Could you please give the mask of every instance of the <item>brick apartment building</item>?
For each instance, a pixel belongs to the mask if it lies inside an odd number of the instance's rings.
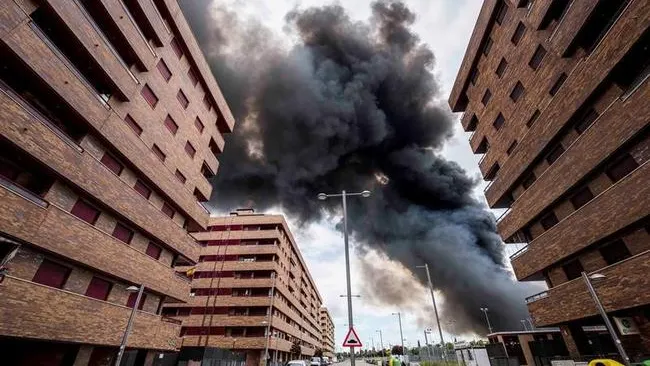
[[[324,356],[330,357],[334,357],[335,345],[334,332],[335,328],[330,313],[326,307],[322,306],[319,311],[319,323],[321,331],[321,347]]]
[[[225,217],[210,217],[207,232],[197,232],[192,235],[202,244],[198,265],[192,266],[177,266],[178,273],[189,273],[192,277],[191,297],[188,303],[166,306],[162,313],[182,321],[182,342],[181,359],[185,358],[184,349],[192,350],[193,360],[207,359],[209,354],[217,350],[233,350],[244,357],[248,366],[259,365],[264,359],[264,351],[268,344],[270,358],[282,363],[300,355],[290,353],[294,342],[300,343],[302,357],[311,356],[321,345],[321,333],[319,323],[319,311],[322,301],[296,243],[283,216],[257,214],[248,209],[236,211]]]
[[[650,3],[646,0],[533,0],[485,0],[449,99],[452,111],[463,112],[461,123],[466,132],[471,132],[470,144],[474,153],[483,155],[479,163],[484,179],[491,182],[485,192],[489,207],[508,210],[498,219],[498,230],[506,243],[523,243],[524,247],[510,258],[519,281],[545,281],[550,289],[526,300],[536,326],[559,326],[572,356],[616,353],[581,276],[581,272],[604,274],[606,278],[593,283],[609,315],[630,321],[635,329],[631,334],[621,335],[622,343],[631,356],[650,351],[650,183],[650,102]]]
[[[0,3],[0,260],[9,270],[0,283],[0,363],[10,365],[107,365],[114,358],[137,296],[126,288],[144,286],[125,358],[130,362],[151,363],[155,351],[173,351],[180,345],[180,323],[161,317],[162,302],[190,302],[190,281],[176,274],[173,265],[197,263],[201,249],[188,231],[206,227],[209,215],[199,202],[207,201],[212,189],[207,179],[218,170],[217,156],[225,146],[222,134],[232,131],[234,119],[175,0],[13,0]]]

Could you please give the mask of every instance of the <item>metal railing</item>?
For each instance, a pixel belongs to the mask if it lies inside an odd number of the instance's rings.
[[[522,248],[518,250],[510,256],[510,259],[511,261],[518,257],[528,250],[528,245],[527,245]]]
[[[526,304],[529,304],[539,300],[545,298],[549,296],[549,294],[548,290],[547,290],[531,296],[526,298],[525,300]]]
[[[47,202],[31,192],[7,180],[0,176],[0,185],[10,191],[35,204],[43,208],[49,207]]]

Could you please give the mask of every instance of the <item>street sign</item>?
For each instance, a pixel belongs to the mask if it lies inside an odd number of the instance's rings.
[[[343,347],[363,347],[362,343],[361,343],[360,339],[356,333],[353,328],[350,328],[347,334],[343,343]]]

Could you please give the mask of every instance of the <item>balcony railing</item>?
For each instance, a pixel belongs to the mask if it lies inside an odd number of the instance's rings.
[[[510,259],[511,261],[518,257],[528,250],[528,245],[525,245],[525,246],[518,250],[510,256]]]
[[[547,290],[531,296],[526,298],[525,300],[526,304],[529,304],[539,300],[545,298],[549,296],[548,290]]]
[[[33,193],[7,180],[0,176],[0,185],[10,191],[35,204],[43,208],[48,207],[48,203]]]

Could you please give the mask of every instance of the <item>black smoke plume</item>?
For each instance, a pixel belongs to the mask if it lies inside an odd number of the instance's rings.
[[[335,5],[293,11],[286,15],[286,37],[280,38],[258,23],[241,19],[231,10],[203,2],[187,0],[181,3],[238,122],[234,135],[229,137],[215,184],[213,206],[225,210],[251,204],[260,209],[279,206],[302,223],[313,222],[340,211],[340,202],[316,201],[317,192],[373,190],[373,198],[349,200],[350,226],[360,254],[377,251],[409,268],[422,283],[426,283],[424,274],[413,267],[428,262],[435,287],[442,292],[446,305],[442,317],[454,320],[455,332],[487,332],[480,307],[488,306],[495,329],[519,328],[519,320],[527,317],[523,299],[529,289],[515,283],[508,269],[493,215],[472,194],[478,182],[456,164],[441,157],[438,152],[452,135],[454,120],[440,93],[440,85],[433,75],[434,55],[409,28],[416,17],[402,2],[378,1],[372,4],[372,17],[366,22],[352,21],[341,6]],[[363,266],[365,287],[374,290],[365,295],[375,302],[395,305],[406,304],[413,298],[406,287],[383,291],[391,276],[385,269],[367,263]],[[280,39],[293,38],[295,43],[286,48]]]

